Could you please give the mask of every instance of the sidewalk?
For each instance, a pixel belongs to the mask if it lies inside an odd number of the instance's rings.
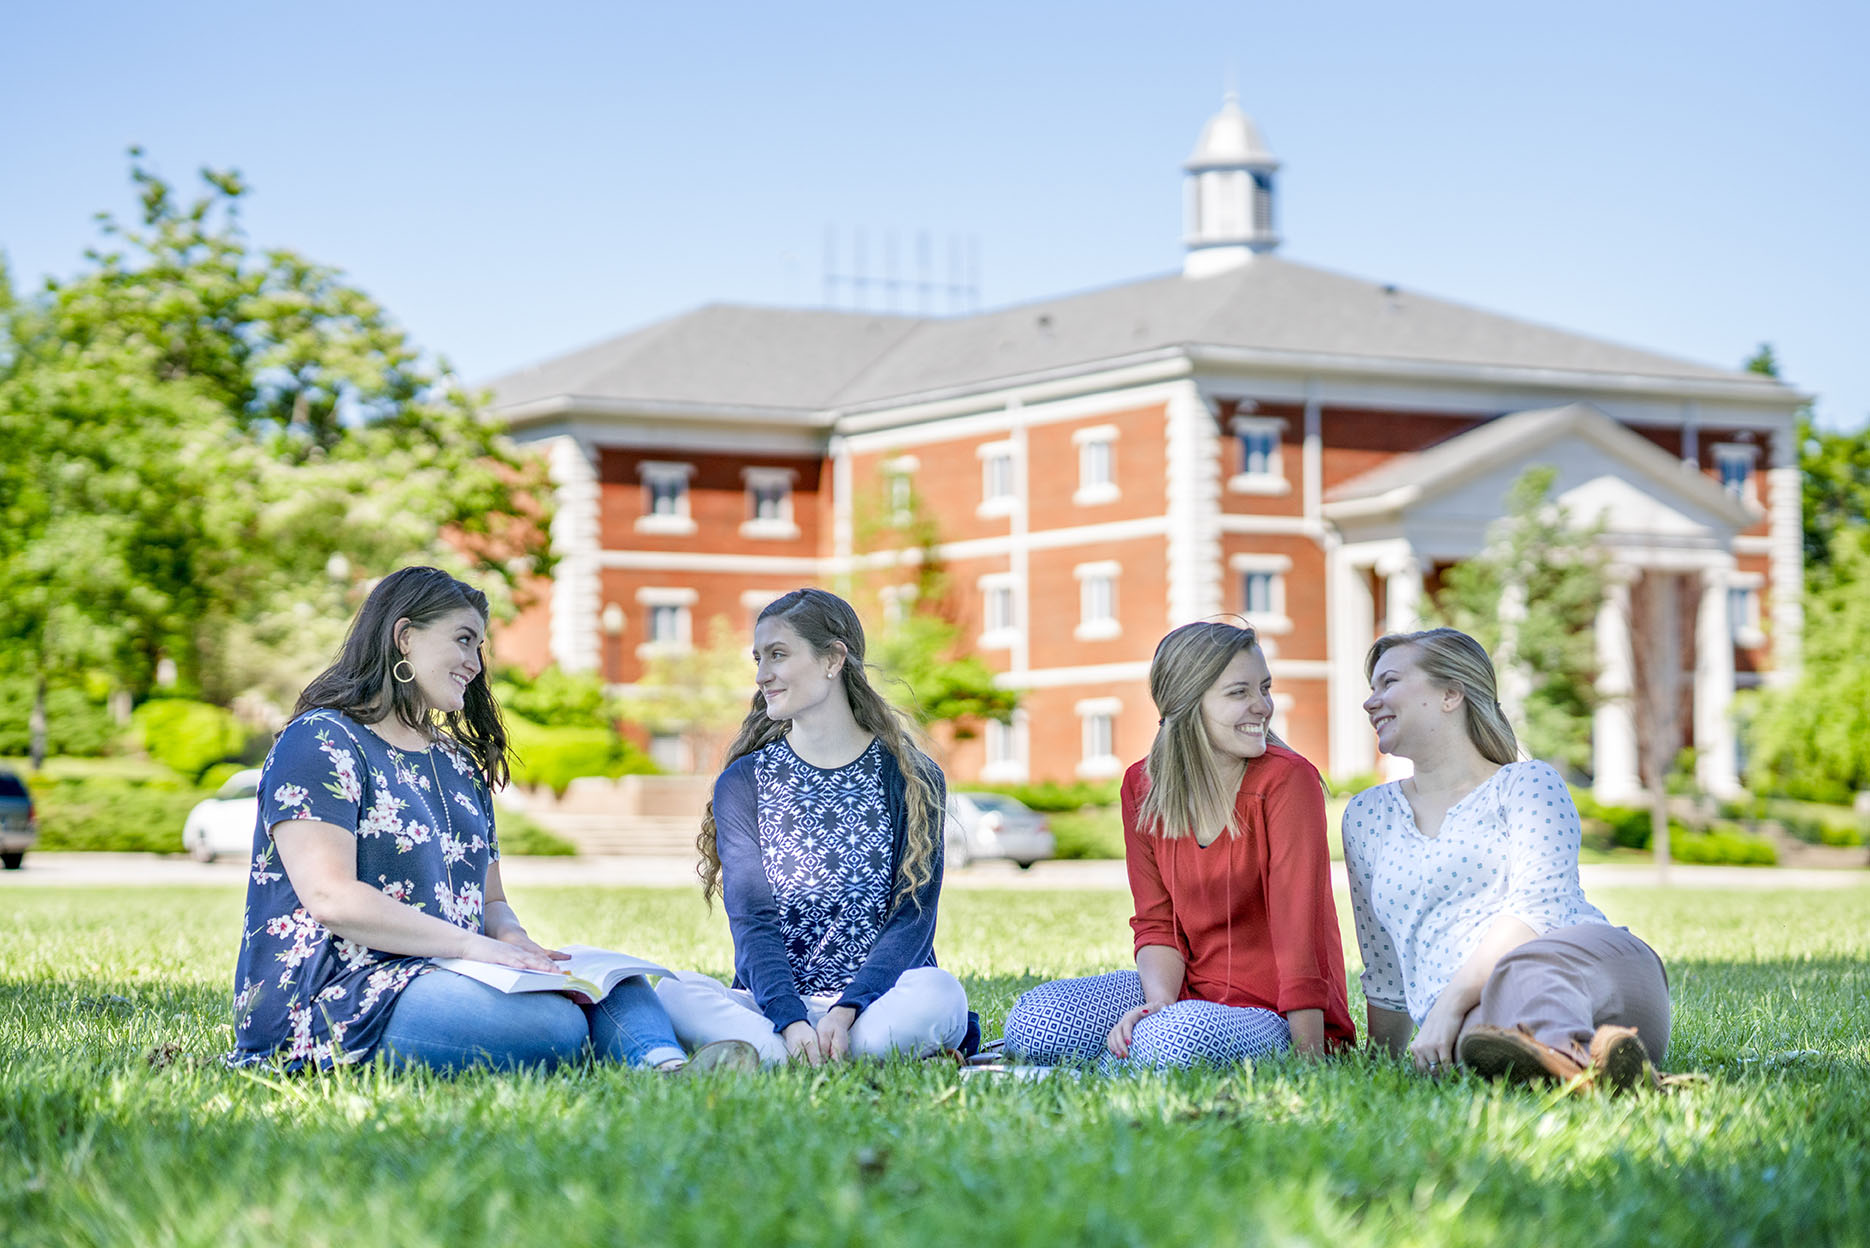
[[[0,892],[11,887],[56,886],[102,886],[239,885],[245,881],[245,864],[236,860],[202,864],[179,855],[64,853],[29,854],[21,871],[0,871]],[[504,881],[514,887],[589,886],[664,888],[698,888],[693,859],[683,856],[581,857],[514,857],[501,860]],[[1045,861],[1024,872],[1009,862],[985,861],[948,873],[943,887],[960,890],[1126,891],[1124,863],[1110,860]],[[1870,869],[1834,870],[1677,865],[1671,868],[1669,886],[1687,889],[1826,890],[1870,887]],[[1581,882],[1587,891],[1603,888],[1653,888],[1659,884],[1653,865],[1588,864],[1580,867]],[[1339,890],[1347,888],[1343,864],[1332,863],[1333,882]]]

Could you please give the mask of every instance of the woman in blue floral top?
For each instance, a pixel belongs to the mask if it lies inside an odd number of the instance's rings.
[[[363,1062],[376,1056],[450,1071],[476,1064],[550,1066],[585,1054],[657,1068],[679,1068],[685,1059],[666,1014],[645,979],[627,980],[594,1006],[554,993],[507,994],[434,965],[431,958],[454,957],[549,972],[560,955],[532,941],[504,896],[490,791],[507,780],[507,738],[480,659],[488,607],[485,595],[434,568],[406,568],[381,580],[359,611],[336,663],[309,684],[264,765],[235,996],[237,1065],[281,1058],[289,1069]],[[712,1057],[749,1068],[752,1052]]]

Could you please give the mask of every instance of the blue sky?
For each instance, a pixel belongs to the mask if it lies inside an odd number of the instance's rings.
[[[886,231],[898,231],[906,257],[916,230],[979,237],[983,302],[996,306],[1179,268],[1180,167],[1229,74],[1280,159],[1283,255],[1709,363],[1736,365],[1765,339],[1829,426],[1861,428],[1870,414],[1865,217],[1870,214],[1870,5],[1792,3],[1344,4],[548,5],[335,2],[314,6],[206,3],[17,6],[10,15],[0,94],[0,240],[21,286],[78,269],[96,210],[131,211],[124,148],[140,142],[159,172],[184,181],[202,164],[240,168],[255,188],[244,218],[253,237],[339,266],[388,306],[420,342],[476,381],[711,300],[820,304],[825,227],[866,227],[875,272]]]

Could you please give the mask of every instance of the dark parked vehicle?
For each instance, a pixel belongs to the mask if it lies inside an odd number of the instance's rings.
[[[0,770],[0,865],[9,870],[17,870],[22,866],[25,852],[36,843],[38,833],[35,807],[29,791],[23,779],[11,771]]]

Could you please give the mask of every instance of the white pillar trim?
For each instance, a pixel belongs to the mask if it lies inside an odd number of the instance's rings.
[[[1635,656],[1631,614],[1631,584],[1635,570],[1619,565],[1608,569],[1604,596],[1594,624],[1599,675],[1595,686],[1600,700],[1593,714],[1593,796],[1604,804],[1628,804],[1641,800],[1643,787],[1638,766],[1636,725],[1632,700],[1635,694]]]
[[[554,514],[550,526],[550,540],[556,559],[550,600],[549,649],[553,660],[565,671],[591,671],[600,668],[600,590],[599,567],[601,498],[593,450],[575,437],[563,435],[546,440],[550,478],[554,485]]]
[[[1216,432],[1215,418],[1194,381],[1177,383],[1166,406],[1166,493],[1167,501],[1168,623],[1171,628],[1218,614],[1223,608],[1220,529],[1221,441]]]
[[[1721,799],[1738,797],[1743,789],[1739,781],[1731,709],[1734,692],[1733,636],[1729,613],[1728,592],[1731,568],[1708,568],[1701,573],[1701,592],[1697,610],[1693,713],[1693,738],[1695,742],[1697,781],[1703,791]]]
[[[1772,434],[1772,466],[1767,472],[1770,543],[1770,588],[1773,671],[1768,678],[1775,684],[1791,682],[1799,673],[1802,652],[1804,571],[1803,566],[1802,494],[1795,435],[1789,428]]]

